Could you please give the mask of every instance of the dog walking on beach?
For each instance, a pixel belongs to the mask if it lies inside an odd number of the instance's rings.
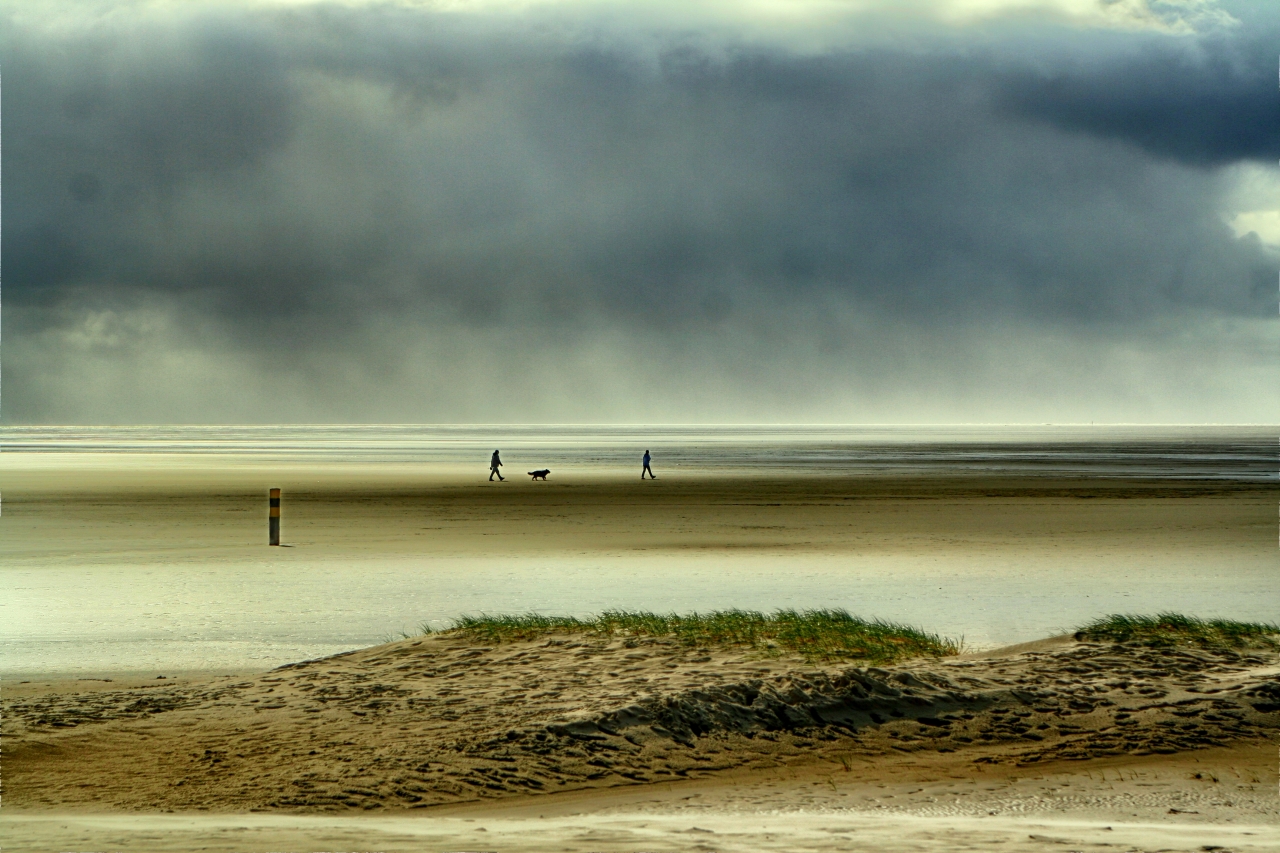
[[[641,479],[645,479],[645,473],[647,472],[652,480],[657,478],[653,473],[650,466],[651,458],[649,450],[646,450],[643,457],[643,465]]]
[[[534,480],[540,479],[546,482],[547,476],[550,472],[550,469],[539,469],[539,470],[527,472],[532,478]]]
[[[489,481],[492,481],[495,474],[496,474],[500,482],[504,480],[499,470],[502,465],[502,463],[499,457],[499,451],[495,449],[492,455],[490,464],[491,470]]]

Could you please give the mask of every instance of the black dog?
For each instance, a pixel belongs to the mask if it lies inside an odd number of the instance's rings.
[[[550,469],[542,469],[535,471],[527,472],[532,478],[534,481],[539,479],[546,481],[547,476],[550,472]]]

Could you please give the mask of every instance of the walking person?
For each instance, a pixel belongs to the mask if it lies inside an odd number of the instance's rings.
[[[643,457],[643,467],[641,477],[642,481],[645,477],[645,473],[647,472],[652,480],[657,478],[653,473],[650,466],[651,458],[650,451],[646,450]]]
[[[499,456],[499,451],[495,449],[492,455],[490,464],[491,472],[488,480],[491,482],[495,474],[496,474],[500,482],[504,480],[499,470],[499,468],[503,466]]]

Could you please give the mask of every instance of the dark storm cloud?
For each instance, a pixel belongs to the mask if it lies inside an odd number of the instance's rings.
[[[10,230],[4,245],[9,298],[15,301],[54,298],[63,288],[75,285],[184,287],[192,283],[166,269],[164,254],[137,237],[141,221],[170,218],[179,194],[190,181],[216,176],[226,181],[242,180],[255,162],[288,139],[296,99],[264,31],[249,32],[214,21],[191,22],[177,28],[147,21],[118,33],[104,26],[70,38],[50,38],[12,24],[4,44],[5,69],[13,75],[6,93],[10,156],[4,165],[9,191]]]
[[[1244,160],[1272,162],[1280,157],[1280,95],[1274,73],[1277,28],[1270,26],[1263,32],[1251,29],[1238,40],[1220,37],[1190,43],[1150,41],[1118,51],[1119,55],[1090,56],[1087,62],[1068,60],[1065,67],[1026,71],[1011,78],[1002,96],[1008,108],[1017,115],[1044,120],[1061,129],[1131,142],[1147,152],[1198,166],[1216,166]]]
[[[1260,40],[1250,31],[1195,37],[1092,35],[1040,28],[1053,49],[1030,58],[1019,34],[987,38],[981,51],[942,38],[906,49],[849,47],[816,54],[739,41],[614,32],[592,27],[381,8],[125,10],[70,29],[12,13],[1,44],[7,74],[5,292],[26,335],[75,325],[90,310],[117,318],[151,304],[245,352],[276,351],[300,366],[347,345],[349,358],[395,359],[396,341],[478,334],[496,323],[534,322],[564,346],[618,328],[663,336],[696,361],[716,328],[767,351],[782,344],[839,353],[839,334],[802,318],[872,315],[939,335],[954,320],[1059,327],[1111,326],[1197,312],[1244,319],[1274,314],[1274,255],[1255,238],[1238,239],[1222,221],[1223,165],[1272,157],[1280,122],[1273,80],[1263,87]]]

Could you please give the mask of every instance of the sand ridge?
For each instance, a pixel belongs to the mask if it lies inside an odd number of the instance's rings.
[[[410,809],[566,791],[657,783],[808,766],[876,768],[891,775],[895,760],[931,755],[970,774],[985,766],[1014,766],[1122,756],[1170,755],[1274,737],[1280,726],[1280,654],[1273,650],[1215,651],[1064,640],[1039,650],[984,657],[913,661],[892,666],[807,665],[793,657],[683,647],[673,640],[567,635],[489,646],[455,635],[433,635],[289,666],[252,677],[7,698],[4,715],[6,803],[24,808],[336,811]]]

